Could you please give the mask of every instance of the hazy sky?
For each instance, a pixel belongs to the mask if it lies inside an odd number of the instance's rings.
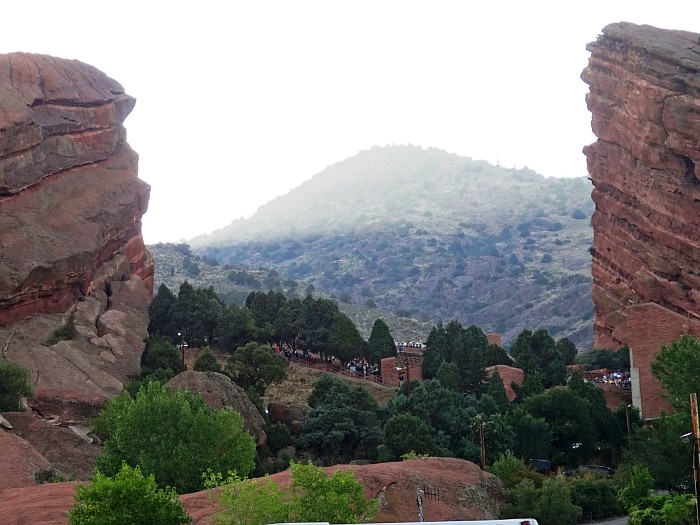
[[[587,170],[581,148],[594,140],[584,97],[588,87],[578,78],[590,55],[585,48],[608,23],[626,21],[665,28],[700,31],[700,1],[682,1],[447,1],[219,0],[179,1],[26,0],[3,3],[0,52],[25,51],[78,59],[92,65],[119,81],[138,103],[126,122],[129,143],[140,154],[139,176],[151,185],[151,198],[143,229],[146,243],[183,240],[225,226],[235,219],[252,214],[259,206],[300,184],[328,166],[375,145],[406,144],[429,146],[507,166],[527,166],[546,176],[584,176]]]

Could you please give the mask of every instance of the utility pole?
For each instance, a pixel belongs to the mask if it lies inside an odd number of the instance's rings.
[[[184,334],[180,332],[178,332],[178,336],[180,336],[180,341],[181,363],[181,372],[185,372],[185,361],[184,338]]]
[[[700,523],[700,504],[698,501],[700,498],[700,426],[698,412],[697,393],[691,393],[690,396],[691,420],[692,424],[693,446],[693,459],[694,475],[696,502],[696,517],[697,523]]]
[[[480,434],[481,456],[481,466],[482,470],[486,471],[486,459],[485,448],[484,425],[484,421],[480,419]]]

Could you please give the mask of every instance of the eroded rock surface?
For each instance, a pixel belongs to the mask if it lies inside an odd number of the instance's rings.
[[[439,493],[439,498],[424,499],[424,521],[495,519],[504,500],[503,485],[494,475],[481,471],[477,465],[464,460],[453,458],[429,458],[390,463],[367,465],[340,465],[323,469],[330,475],[338,469],[351,469],[363,486],[365,496],[379,498],[379,513],[374,522],[404,522],[417,520],[416,494],[418,489]],[[73,503],[74,483],[56,483],[23,489],[11,489],[0,492],[0,523],[7,524],[34,523],[64,525],[69,523],[65,514]],[[192,516],[194,525],[211,525],[217,508],[208,491],[180,496],[188,514]],[[271,480],[285,487],[290,481],[289,470],[269,476]]]
[[[586,99],[592,115],[592,129],[599,140],[584,149],[594,188],[592,195],[596,208],[593,216],[594,238],[592,267],[595,314],[595,347],[616,348],[628,342],[625,307],[644,302],[653,302],[687,316],[697,317],[700,313],[700,35],[691,32],[665,30],[625,23],[607,25],[596,41],[587,46],[592,55],[581,77],[591,87]]]
[[[169,381],[167,385],[176,390],[185,389],[192,393],[201,395],[206,404],[215,411],[229,406],[242,415],[245,427],[255,439],[257,446],[264,446],[267,442],[267,436],[265,432],[265,422],[255,406],[250,400],[243,389],[237,385],[226,375],[215,372],[186,371],[179,374]]]
[[[93,67],[77,61],[23,53],[0,55],[0,357],[29,368],[36,396],[27,401],[37,417],[12,432],[26,432],[27,438],[45,446],[44,452],[60,466],[62,461],[85,466],[70,474],[82,478],[89,473],[93,452],[83,455],[60,454],[59,442],[71,443],[74,450],[82,449],[80,437],[66,428],[97,414],[107,398],[120,393],[127,378],[140,372],[140,357],[144,348],[153,283],[153,260],[143,244],[140,221],[148,206],[149,186],[137,177],[137,154],[127,145],[124,121],[136,103],[118,83]]]

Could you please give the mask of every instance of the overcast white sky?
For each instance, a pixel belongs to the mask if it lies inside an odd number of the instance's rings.
[[[588,88],[579,77],[590,55],[584,48],[609,23],[623,21],[700,32],[700,2],[667,0],[507,1],[398,0],[394,1],[219,0],[179,1],[25,0],[3,3],[0,52],[25,51],[78,59],[97,67],[122,84],[138,103],[126,122],[129,143],[140,154],[139,176],[151,185],[151,198],[143,229],[146,243],[183,240],[225,226],[238,217],[249,216],[262,204],[289,191],[328,166],[375,145],[407,144],[436,147],[447,151],[508,166],[529,167],[546,176],[583,176],[587,171],[581,148],[594,140],[584,98]]]

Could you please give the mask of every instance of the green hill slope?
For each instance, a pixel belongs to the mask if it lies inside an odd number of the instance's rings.
[[[409,146],[370,149],[324,170],[299,187],[261,207],[251,219],[236,221],[211,235],[191,240],[195,252],[226,264],[271,268],[285,278],[314,284],[315,288],[333,294],[347,304],[374,305],[404,317],[414,317],[429,323],[456,318],[465,325],[473,324],[502,333],[507,344],[523,328],[547,327],[554,337],[568,336],[584,349],[592,344],[592,304],[590,296],[590,257],[588,250],[592,242],[590,184],[586,178],[568,179],[545,178],[529,170],[507,169],[440,151]]]

